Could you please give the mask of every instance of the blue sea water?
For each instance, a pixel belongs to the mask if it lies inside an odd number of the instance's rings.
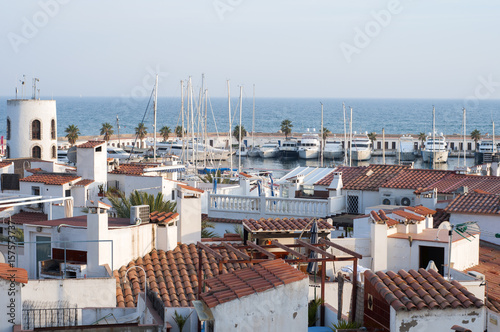
[[[255,98],[255,132],[278,132],[282,120],[287,119],[292,121],[294,132],[304,132],[309,128],[319,130],[321,125],[321,102],[324,106],[324,127],[334,133],[343,133],[344,128],[342,102],[344,101],[349,116],[349,107],[353,108],[353,131],[362,132],[375,132],[380,135],[384,127],[387,134],[417,134],[421,132],[429,133],[432,129],[432,106],[436,107],[436,130],[445,134],[460,134],[462,130],[462,107],[467,106],[464,100],[426,99],[348,99],[344,100],[327,98],[323,99],[275,98]],[[102,124],[108,122],[113,125],[116,133],[116,116],[120,118],[120,133],[134,134],[134,129],[142,120],[147,108],[144,120],[149,132],[152,132],[153,118],[153,107],[148,98],[92,97],[55,97],[57,104],[58,126],[58,136],[65,136],[64,129],[71,124],[77,125],[82,135],[98,135]],[[481,100],[467,109],[467,134],[476,128],[483,134],[492,133],[492,120],[500,124],[500,100]],[[227,98],[211,98],[208,103],[208,132],[227,132],[229,127],[228,104]],[[180,122],[181,98],[158,98],[157,127],[168,126],[173,130]],[[242,124],[248,131],[252,130],[252,98],[243,98]],[[231,100],[233,127],[239,122],[239,112],[238,97]],[[5,118],[6,98],[0,98],[0,112]],[[0,120],[0,135],[5,135],[5,121]],[[197,114],[197,105],[193,108]],[[198,129],[195,123],[195,131]]]

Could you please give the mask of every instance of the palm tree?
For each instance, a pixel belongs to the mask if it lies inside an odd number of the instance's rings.
[[[146,137],[147,133],[147,129],[143,122],[140,122],[136,128],[135,126],[135,133],[138,138],[139,138],[140,144],[142,147],[143,139]]]
[[[422,149],[424,145],[424,143],[426,140],[426,134],[424,132],[420,132],[418,136],[418,139],[421,143],[420,148]]]
[[[68,134],[65,136],[68,140],[68,141],[72,147],[75,144],[77,139],[78,139],[80,132],[78,127],[74,125],[69,125],[65,130],[65,132]]]
[[[327,137],[330,132],[326,127],[323,127],[323,147],[326,143],[325,144]]]
[[[241,138],[239,137],[240,133],[239,125],[236,125],[233,131],[233,135],[239,143],[241,139],[247,135],[247,133],[243,125],[241,127]]]
[[[182,136],[183,129],[182,126],[177,126],[175,129],[175,133],[178,138],[181,138]]]
[[[372,148],[374,148],[374,143],[376,140],[376,136],[378,135],[374,132],[372,132],[367,135],[370,140],[372,144]]]
[[[210,228],[213,229],[215,228],[215,224],[208,221],[209,220],[203,219],[202,218],[201,225],[201,238],[211,238],[218,237],[218,234],[211,230],[209,230]]]
[[[165,141],[167,141],[171,132],[171,130],[168,126],[164,126],[160,129],[160,133],[164,140]]]
[[[292,129],[293,125],[291,121],[287,119],[286,119],[281,122],[281,130],[285,135],[285,139],[287,139],[288,135],[291,134]]]
[[[164,201],[164,196],[160,191],[156,196],[143,192],[133,191],[127,199],[123,191],[113,191],[112,193],[109,189],[106,195],[113,207],[117,212],[117,216],[121,218],[130,218],[130,210],[131,206],[142,205],[150,205],[150,212],[158,211],[159,212],[176,212],[176,202]]]
[[[476,151],[478,146],[478,142],[481,138],[481,134],[479,130],[475,129],[471,132],[470,136],[472,140],[474,140],[476,148]]]
[[[112,125],[106,122],[107,123],[103,123],[100,131],[100,135],[104,135],[104,140],[108,142],[111,137],[111,136],[114,132],[113,127]]]

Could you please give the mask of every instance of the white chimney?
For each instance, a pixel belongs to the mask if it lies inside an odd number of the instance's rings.
[[[100,266],[104,264],[110,264],[111,256],[111,248],[109,242],[102,242],[102,240],[108,240],[108,216],[107,211],[111,207],[99,201],[87,201],[87,207],[90,211],[87,215],[87,241],[87,264],[90,277],[91,275],[102,275]]]

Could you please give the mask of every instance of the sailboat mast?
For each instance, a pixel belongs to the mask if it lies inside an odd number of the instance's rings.
[[[206,152],[208,141],[208,131],[207,124],[208,106],[208,89],[205,89],[204,93],[205,107],[205,115],[204,119],[205,123],[204,130],[204,139],[205,161],[206,159],[207,152]],[[204,164],[204,167],[206,167],[206,164]]]
[[[194,152],[195,147],[194,126],[194,114],[193,97],[194,91],[193,89],[191,77],[189,78],[190,94],[190,108],[191,128],[191,142],[192,160],[192,164],[196,166],[196,159],[197,159]]]
[[[156,75],[155,86],[154,105],[154,115],[153,134],[153,141],[154,139],[153,145],[154,152],[153,154],[155,163],[157,155],[156,157],[157,150],[156,152],[157,145],[156,147],[157,141],[157,100],[158,80],[158,74]]]
[[[324,119],[323,115],[324,115],[323,109],[323,105],[321,102],[321,131],[320,150],[320,167],[323,167],[323,159],[324,143],[324,128],[323,130],[324,123]]]
[[[435,163],[435,130],[435,107],[433,106],[433,137],[433,141],[432,148],[433,146],[432,166],[434,169]]]
[[[233,153],[232,146],[232,130],[231,125],[232,127],[231,116],[231,109],[230,90],[230,84],[229,80],[227,80],[228,96],[228,102],[229,122],[229,139],[230,159],[230,173],[232,172],[233,166],[233,162],[232,157]]]
[[[239,116],[239,149],[238,170],[238,174],[241,173],[241,154],[242,132],[242,100],[243,86],[240,86],[240,98],[239,105],[240,103]]]
[[[493,144],[492,148],[492,152],[493,154],[496,153],[496,148],[495,131],[495,124],[493,120],[492,122],[493,137],[492,144]]]
[[[252,149],[254,149],[254,136],[255,118],[255,83],[253,86],[253,108],[252,125]]]
[[[349,122],[350,132],[349,149],[349,165],[351,168],[352,164],[352,115],[353,111],[351,106],[350,109],[350,117]]]
[[[465,169],[466,166],[466,110],[467,109],[463,108],[463,155],[464,160],[463,165]]]
[[[183,80],[180,81],[181,85],[181,133],[182,147],[181,156],[181,161],[184,162],[184,118],[184,91]]]
[[[347,149],[348,147],[347,142],[347,138],[346,119],[346,113],[345,104],[343,101],[342,105],[343,109],[344,131],[344,165],[348,164],[347,163]]]

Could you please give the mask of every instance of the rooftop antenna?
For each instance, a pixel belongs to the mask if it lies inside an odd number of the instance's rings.
[[[25,75],[22,76],[24,77],[20,80],[22,87],[22,92],[21,99],[24,99],[24,91],[25,79]]]
[[[33,88],[32,99],[35,100],[36,98],[36,92],[37,90],[36,85],[38,81],[39,83],[39,79],[35,77],[34,79],[33,77]]]
[[[17,99],[18,93],[18,89],[16,85],[15,90],[15,99]]]
[[[120,131],[119,120],[118,113],[116,116],[116,121],[117,131],[119,143],[118,141],[118,147],[121,147],[120,135]]]
[[[40,89],[37,89],[38,95],[38,100],[40,100]]]

